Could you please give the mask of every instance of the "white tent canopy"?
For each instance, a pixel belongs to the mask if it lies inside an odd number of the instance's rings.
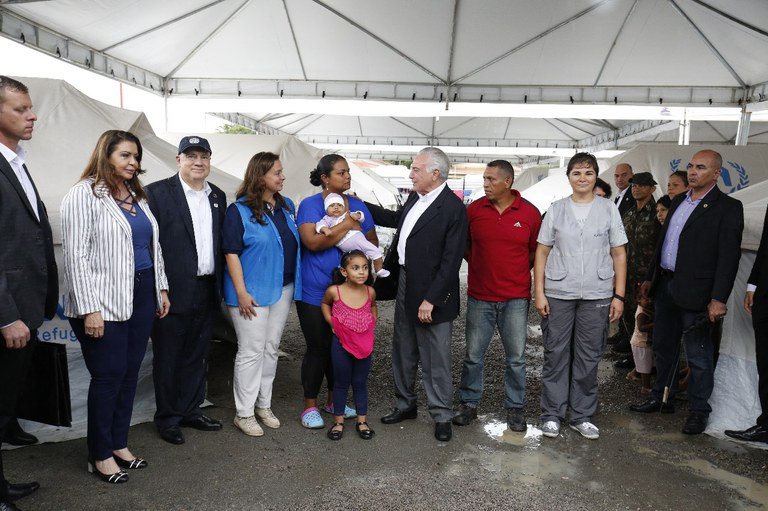
[[[626,147],[640,140],[675,141],[679,119],[692,119],[692,141],[728,143],[736,138],[740,102],[746,105],[755,127],[746,139],[753,143],[768,142],[764,126],[768,73],[762,55],[768,54],[768,4],[762,0],[583,0],[527,2],[523,0],[393,0],[388,2],[337,0],[136,0],[127,5],[116,0],[93,2],[71,0],[17,1],[0,6],[1,35],[75,64],[170,97],[169,108],[178,97],[242,99],[240,106],[208,110],[239,115],[261,131],[297,135],[309,143],[399,145],[530,147]],[[413,112],[416,104],[439,106],[437,113],[395,115],[390,108],[377,115],[332,111],[313,113],[275,105],[265,109],[246,103],[254,98],[282,100],[302,98],[405,102]],[[453,114],[469,103],[512,104],[529,109],[516,113]],[[653,110],[624,117],[601,108],[605,106],[653,105]],[[546,114],[531,113],[537,105],[557,106]],[[721,106],[731,108],[726,117],[715,114]]]

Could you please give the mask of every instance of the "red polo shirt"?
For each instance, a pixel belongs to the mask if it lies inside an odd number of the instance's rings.
[[[523,298],[530,299],[531,279],[529,254],[536,249],[537,239],[541,224],[541,216],[537,208],[522,197],[517,190],[511,189],[516,201],[501,213],[491,204],[487,197],[483,197],[467,207],[468,221],[467,255],[469,264],[468,277],[468,294],[476,299],[494,302]]]

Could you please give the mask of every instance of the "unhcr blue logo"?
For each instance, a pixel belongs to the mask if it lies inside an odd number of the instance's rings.
[[[720,178],[723,184],[723,188],[726,193],[730,194],[734,192],[748,187],[750,183],[748,173],[745,167],[736,162],[726,161],[725,163],[731,168],[721,167],[721,174]],[[681,159],[674,159],[670,161],[670,173],[680,170]]]

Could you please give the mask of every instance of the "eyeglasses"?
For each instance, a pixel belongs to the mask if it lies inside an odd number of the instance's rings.
[[[192,155],[188,154],[184,154],[185,158],[191,161],[195,161],[199,159],[203,161],[209,161],[211,158],[211,156],[207,154]]]

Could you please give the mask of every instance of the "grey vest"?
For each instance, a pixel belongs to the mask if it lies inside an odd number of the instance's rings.
[[[554,244],[546,262],[545,271],[545,294],[550,297],[562,299],[602,299],[612,296],[614,271],[612,258],[610,254],[610,242],[612,211],[617,207],[610,201],[596,196],[589,213],[583,231],[577,222],[570,205],[570,196],[553,203],[547,212],[547,216],[551,215],[554,232]]]

